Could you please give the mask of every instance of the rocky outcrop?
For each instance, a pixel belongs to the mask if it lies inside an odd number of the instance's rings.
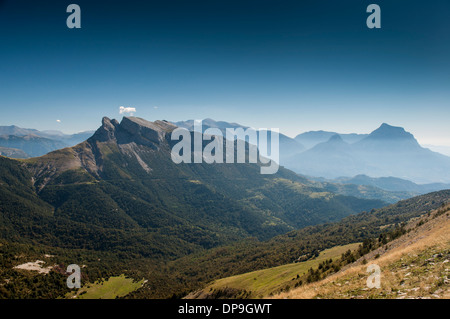
[[[156,151],[162,148],[169,150],[170,146],[167,142],[170,138],[170,134],[177,126],[165,121],[160,121],[150,122],[140,118],[134,117],[124,117],[120,123],[116,120],[103,117],[102,124],[93,135],[88,140],[73,147],[52,152],[42,157],[38,158],[31,163],[27,165],[34,176],[35,185],[38,190],[42,190],[49,182],[68,170],[78,170],[80,175],[87,174],[96,179],[101,178],[106,157],[113,153],[125,155],[128,158],[135,158],[137,162],[145,172],[150,173],[152,170],[150,163],[146,159],[149,153]]]
[[[119,123],[116,119],[111,120],[107,117],[103,117],[102,121],[102,125],[89,140],[93,140],[101,142],[104,142],[116,139],[115,134],[116,136],[116,130],[119,125]]]
[[[124,117],[120,123],[114,119],[111,120],[105,116],[102,121],[102,125],[89,140],[90,143],[101,142],[115,141],[119,144],[128,144],[133,142],[139,145],[139,144],[155,148],[165,140],[168,133],[172,132],[176,127],[175,125],[165,121],[158,121],[152,122],[136,117]]]

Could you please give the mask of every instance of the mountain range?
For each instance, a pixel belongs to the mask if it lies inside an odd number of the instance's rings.
[[[373,177],[383,177],[390,176],[410,180],[417,183],[432,183],[436,182],[445,183],[450,182],[450,158],[420,146],[412,134],[407,132],[403,128],[391,126],[385,123],[367,136],[352,144],[348,143],[338,134],[331,136],[329,140],[318,144],[304,152],[295,155],[286,160],[285,166],[301,174],[331,178],[336,178],[344,176],[353,176],[363,174]]]
[[[389,202],[436,190],[448,188],[448,184],[450,179],[448,170],[450,158],[420,146],[412,134],[399,127],[394,127],[384,123],[376,130],[369,134],[343,134],[327,131],[313,131],[302,133],[293,138],[280,133],[280,163],[287,168],[312,180],[329,182],[321,186],[330,187],[346,195],[350,194],[355,195],[347,186],[336,187],[336,182],[348,185],[352,184],[373,187],[370,191],[375,197]],[[56,131],[40,131],[33,129],[25,129],[14,126],[0,126],[0,155],[15,158],[26,158],[40,156],[52,151],[66,147],[73,146],[86,140],[93,135],[95,131],[90,131],[69,135]],[[203,132],[210,128],[218,128],[225,137],[227,128],[241,128],[245,130],[250,127],[234,123],[204,119],[202,123]],[[171,122],[175,125],[194,132],[194,120]],[[385,178],[383,182],[379,183],[354,177],[364,175],[370,179]],[[380,189],[389,192],[401,192],[396,194],[380,194]],[[393,187],[386,187],[389,177]],[[396,183],[395,178],[408,182]]]
[[[0,205],[3,211],[2,236],[27,238],[30,234],[23,230],[33,226],[33,238],[43,243],[64,247],[86,247],[99,250],[110,249],[130,251],[155,258],[159,256],[179,256],[191,251],[215,246],[251,236],[261,239],[267,239],[297,228],[337,220],[354,213],[384,206],[385,202],[335,194],[309,185],[309,181],[282,167],[275,175],[260,175],[259,164],[175,164],[171,158],[171,147],[174,143],[169,135],[176,126],[164,121],[149,122],[136,117],[124,117],[121,122],[104,118],[101,127],[87,140],[75,146],[51,152],[43,156],[20,161],[0,158],[3,171],[0,175],[2,194]],[[66,236],[57,235],[63,228]],[[142,245],[133,245],[137,239]]]
[[[409,198],[430,192],[450,188],[449,184],[438,183],[419,185],[409,181],[396,178],[386,178],[377,183],[375,178],[371,178],[367,176],[367,180],[362,180],[361,176],[352,183],[352,177],[344,177],[332,180],[306,175],[305,183],[309,186],[322,189],[326,191],[343,195],[369,199],[378,199],[390,203],[394,203],[400,200]],[[296,138],[291,138],[283,134],[279,134],[280,142],[280,162],[286,164],[285,162],[292,156],[306,151],[306,150],[326,141],[331,138],[330,140],[342,138],[348,143],[353,143],[361,140],[368,136],[368,134],[339,134],[334,132],[320,131],[313,131],[300,134]],[[211,128],[218,128],[226,137],[226,128],[234,129],[241,128],[246,131],[249,127],[241,125],[237,123],[230,123],[222,121],[217,121],[208,118],[202,121],[202,133]],[[172,123],[178,127],[186,128],[190,131],[194,131],[194,120],[185,121],[174,122]],[[286,168],[291,168],[291,165],[286,165]],[[389,188],[389,182],[393,183]],[[303,142],[307,147],[303,146]]]
[[[65,291],[58,274],[43,278],[45,290],[37,289],[27,274],[14,272],[10,268],[18,262],[8,258],[20,252],[20,256],[35,256],[37,251],[45,251],[44,255],[57,255],[58,264],[89,265],[83,270],[91,281],[126,272],[135,279],[140,274],[151,279],[151,296],[167,297],[195,284],[198,270],[193,271],[190,275],[181,275],[196,265],[181,266],[175,271],[166,271],[169,263],[197,253],[205,253],[214,248],[244,241],[265,241],[295,229],[337,221],[347,216],[375,209],[386,205],[385,201],[364,199],[336,194],[311,185],[310,181],[284,168],[272,175],[260,175],[260,164],[175,164],[171,157],[171,148],[175,142],[171,140],[171,133],[177,126],[165,121],[150,122],[136,117],[124,117],[120,122],[104,117],[100,128],[87,140],[75,146],[53,151],[43,156],[20,160],[0,157],[0,252],[6,258],[0,258],[0,280],[10,282],[8,286],[0,286],[0,296],[25,296],[32,290],[36,297],[45,295],[45,291],[58,291],[58,296]],[[56,262],[49,257],[45,257],[47,262]]]
[[[423,147],[419,144],[412,134],[402,128],[383,123],[380,127],[369,134],[343,134],[326,131],[313,131],[302,133],[293,138],[280,133],[280,164],[302,175],[330,179],[345,177],[349,178],[354,176],[363,174],[372,177],[393,177],[411,181],[419,184],[430,183],[450,183],[450,157],[446,156]],[[203,128],[219,128],[224,135],[226,127],[247,129],[248,127],[235,123],[219,122],[207,118],[203,123]],[[178,126],[193,130],[193,120],[174,122]]]

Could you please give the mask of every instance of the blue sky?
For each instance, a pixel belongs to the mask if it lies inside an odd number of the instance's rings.
[[[136,115],[149,120],[164,119],[173,121],[208,118],[236,122],[258,128],[276,127],[289,136],[310,130],[369,133],[384,122],[404,127],[425,144],[450,145],[450,18],[450,2],[445,0],[417,1],[341,0],[297,1],[172,1],[44,1],[0,0],[0,124],[42,129],[55,129],[70,133],[97,128],[103,116],[120,119],[119,106],[136,107]],[[366,28],[366,8],[371,3],[378,3],[382,12],[382,28],[377,30]],[[66,6],[75,2],[81,6],[81,29],[67,29],[66,24]]]

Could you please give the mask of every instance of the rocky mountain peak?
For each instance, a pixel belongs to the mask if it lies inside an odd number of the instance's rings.
[[[116,137],[116,130],[119,125],[119,123],[114,119],[112,120],[107,117],[103,117],[102,122],[102,126],[98,129],[97,130],[91,138],[92,139],[97,141],[104,142],[111,140],[114,140]]]
[[[102,125],[95,133],[92,138],[92,140],[101,142],[114,141],[120,144],[126,144],[132,142],[139,144],[150,146],[154,146],[156,144],[160,144],[165,139],[166,135],[178,127],[166,121],[158,121],[152,122],[136,117],[124,117],[120,123],[117,120],[113,119],[112,120],[107,117],[103,117],[102,121]]]

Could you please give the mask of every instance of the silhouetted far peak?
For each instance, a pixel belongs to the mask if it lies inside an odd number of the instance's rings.
[[[414,136],[410,133],[405,131],[404,129],[405,128],[392,126],[386,123],[383,123],[380,127],[372,132],[368,137],[368,139],[413,139],[414,141]]]

